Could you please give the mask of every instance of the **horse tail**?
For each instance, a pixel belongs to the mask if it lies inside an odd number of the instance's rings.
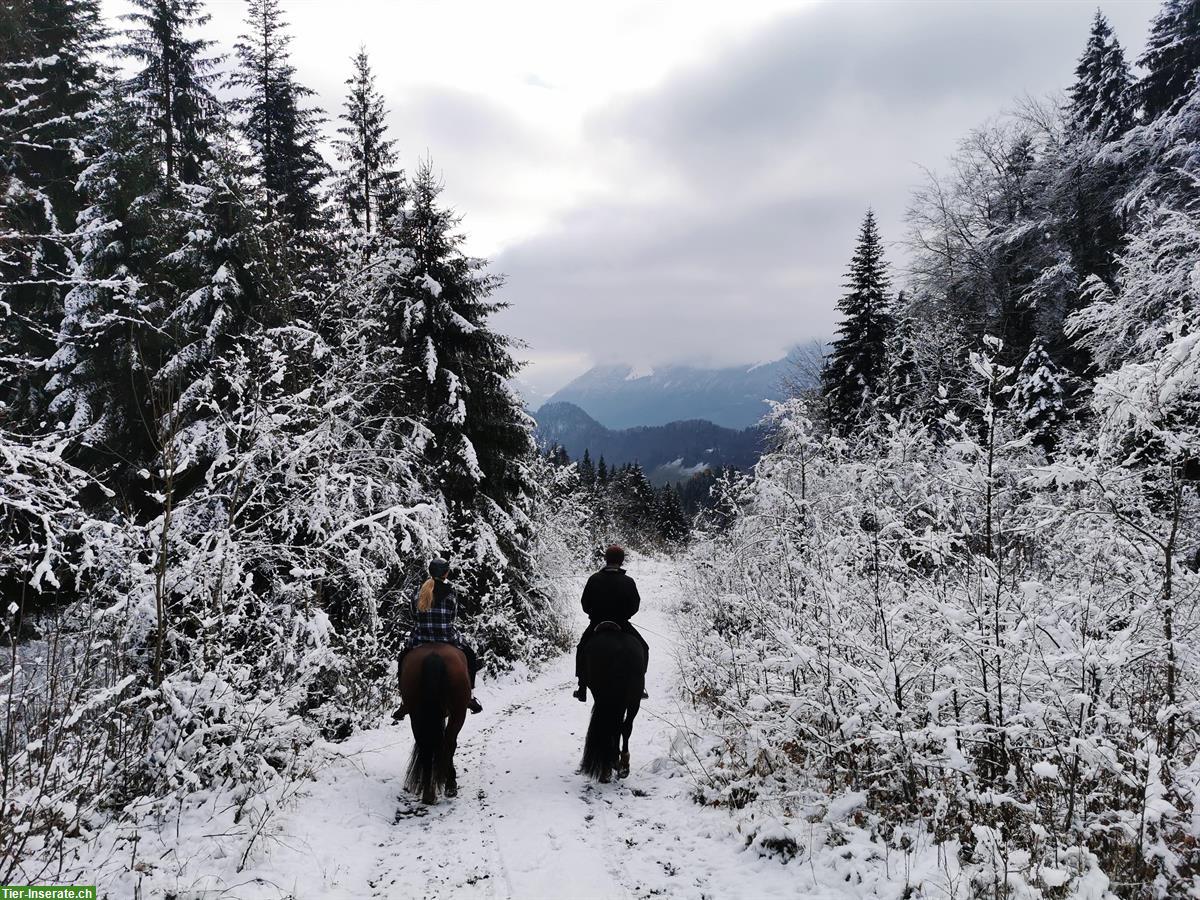
[[[580,767],[582,773],[592,778],[603,778],[616,768],[619,760],[618,741],[622,729],[626,712],[625,704],[622,700],[612,696],[595,699],[585,740],[583,755]]]
[[[414,738],[414,748],[410,759],[406,780],[406,790],[424,793],[438,778],[439,770],[444,768],[443,762],[446,724],[444,712],[449,691],[449,680],[445,662],[438,653],[429,653],[422,662],[419,701],[411,713],[411,725]]]

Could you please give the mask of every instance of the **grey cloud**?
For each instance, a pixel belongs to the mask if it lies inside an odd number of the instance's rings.
[[[667,80],[653,91],[623,99],[591,118],[588,141],[599,157],[623,164],[631,191],[570,211],[540,234],[502,252],[495,265],[509,277],[504,297],[513,304],[499,324],[528,342],[531,354],[585,352],[600,360],[732,364],[763,359],[793,343],[831,334],[844,269],[862,212],[875,206],[887,239],[901,239],[908,192],[919,176],[916,162],[937,167],[965,133],[1024,93],[1044,94],[1067,86],[1094,8],[1083,3],[973,3],[834,3],[793,14]],[[1103,5],[1134,57],[1156,3]]]

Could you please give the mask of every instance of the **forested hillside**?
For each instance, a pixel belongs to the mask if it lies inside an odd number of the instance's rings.
[[[736,431],[702,420],[677,421],[657,426],[643,426],[619,430],[607,429],[574,404],[557,402],[544,405],[535,414],[537,439],[544,448],[559,446],[566,450],[572,459],[581,459],[585,453],[593,460],[605,459],[611,466],[637,462],[653,482],[660,484],[684,481],[707,468],[716,471],[729,467],[745,470],[753,466],[763,448],[763,432],[757,427]]]
[[[1066,96],[1024,101],[966,136],[948,166],[915,193],[908,218],[907,265],[888,266],[885,238],[868,212],[847,272],[840,327],[818,390],[777,405],[772,420],[776,448],[727,497],[737,510],[730,528],[699,544],[692,562],[695,601],[685,602],[685,679],[713,737],[698,777],[702,800],[733,808],[756,846],[786,858],[811,854],[814,842],[837,845],[867,873],[881,857],[910,872],[908,894],[1001,897],[1194,896],[1198,878],[1200,542],[1200,97],[1200,2],[1168,0],[1154,19],[1146,50],[1132,69],[1103,16],[1097,13]]]

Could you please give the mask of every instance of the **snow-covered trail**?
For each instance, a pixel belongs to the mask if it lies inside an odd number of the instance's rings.
[[[594,785],[575,773],[591,707],[571,698],[573,659],[568,653],[533,680],[498,685],[481,680],[477,693],[486,708],[484,714],[467,717],[457,757],[460,797],[426,808],[403,791],[402,782],[412,742],[408,723],[362,732],[339,747],[342,757],[323,771],[286,816],[228,896],[462,898],[754,897],[824,896],[804,889],[805,873],[745,851],[726,813],[697,806],[688,796],[690,782],[666,756],[682,713],[674,691],[675,653],[668,607],[678,599],[681,582],[671,562],[637,558],[629,565],[644,601],[637,621],[651,645],[650,701],[644,702],[631,742],[632,772],[627,781]]]

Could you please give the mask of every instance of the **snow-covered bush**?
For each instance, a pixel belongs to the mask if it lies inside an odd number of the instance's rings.
[[[772,417],[778,446],[740,487],[735,523],[695,548],[693,598],[682,610],[685,684],[719,741],[698,772],[700,799],[740,809],[751,840],[764,820],[778,820],[799,844],[813,821],[836,843],[840,829],[863,827],[878,841],[903,850],[911,824],[960,853],[981,896],[1008,896],[1022,884],[1057,897],[1100,875],[1162,895],[1189,881],[1194,866],[1195,718],[1200,692],[1193,632],[1200,623],[1200,578],[1180,552],[1200,541],[1195,494],[1167,469],[1150,472],[1135,459],[1091,452],[1098,435],[1082,434],[1050,463],[1021,424],[1019,403],[1008,409],[1014,373],[985,353],[973,355],[968,420],[948,414],[937,429],[882,417],[851,443],[823,436],[802,400],[780,404]]]

